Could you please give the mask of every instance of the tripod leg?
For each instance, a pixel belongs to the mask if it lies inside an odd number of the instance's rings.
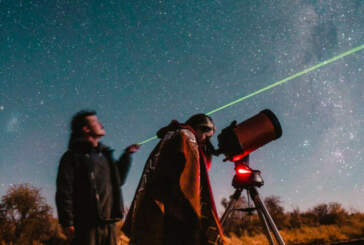
[[[236,190],[233,195],[233,197],[225,211],[220,220],[221,225],[225,231],[225,226],[224,228],[226,222],[230,217],[232,213],[233,209],[234,211],[235,204],[239,198],[241,194],[242,190],[243,189],[236,189]]]
[[[249,189],[249,192],[254,202],[259,214],[259,210],[260,211],[266,220],[275,237],[275,238],[279,244],[280,245],[285,245],[285,244],[275,224],[266,207],[260,198],[257,189],[254,187],[253,187]]]
[[[270,245],[274,245],[273,237],[272,236],[266,219],[264,215],[260,209],[258,208],[257,208],[257,212],[261,221],[262,221],[263,225],[264,232],[268,240]],[[257,204],[255,204],[256,208],[257,206]]]

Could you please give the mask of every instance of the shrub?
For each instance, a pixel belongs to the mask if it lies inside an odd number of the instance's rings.
[[[0,240],[7,243],[18,244],[28,244],[32,241],[37,242],[49,239],[51,235],[51,207],[46,203],[44,198],[40,194],[40,190],[33,187],[27,184],[12,185],[1,199],[0,208]]]

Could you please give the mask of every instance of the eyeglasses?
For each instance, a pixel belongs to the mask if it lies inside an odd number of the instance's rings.
[[[214,130],[214,128],[213,127],[205,126],[199,126],[199,129],[203,132],[211,132],[209,131]]]

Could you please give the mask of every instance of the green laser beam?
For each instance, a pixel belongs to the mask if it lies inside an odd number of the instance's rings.
[[[356,52],[362,49],[364,49],[364,44],[362,45],[357,47],[343,53],[328,60],[322,62],[304,70],[288,77],[272,84],[253,92],[245,96],[235,100],[225,105],[215,109],[205,114],[209,115],[238,103],[258,94],[282,84],[287,82],[293,79],[303,75],[335,61],[346,56]]]
[[[139,143],[136,144],[140,145],[144,144],[155,139],[157,139],[157,136],[152,136],[154,137],[151,137]]]
[[[335,61],[339,59],[364,49],[364,44],[349,50],[334,57],[330,59],[324,61],[304,70],[290,76],[281,80],[271,84],[242,97],[235,100],[227,104],[217,108],[207,113],[206,114],[206,115],[210,115],[224,109],[229,107],[235,104],[243,101],[249,98],[280,85],[285,83],[293,79],[301,76],[305,74]],[[150,138],[139,143],[137,144],[140,145],[146,143],[157,138],[156,136]]]

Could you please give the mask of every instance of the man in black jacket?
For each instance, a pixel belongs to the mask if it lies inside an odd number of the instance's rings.
[[[131,164],[131,154],[135,152],[139,149],[139,145],[131,145],[127,147],[118,161],[115,161],[112,156],[113,150],[99,142],[100,138],[106,134],[105,130],[103,126],[99,121],[94,111],[80,111],[72,118],[71,127],[71,134],[68,149],[62,156],[59,166],[57,180],[56,203],[59,221],[62,226],[67,237],[72,240],[72,244],[83,245],[116,245],[116,234],[115,223],[123,218],[123,207],[121,191],[121,187],[124,183]]]

